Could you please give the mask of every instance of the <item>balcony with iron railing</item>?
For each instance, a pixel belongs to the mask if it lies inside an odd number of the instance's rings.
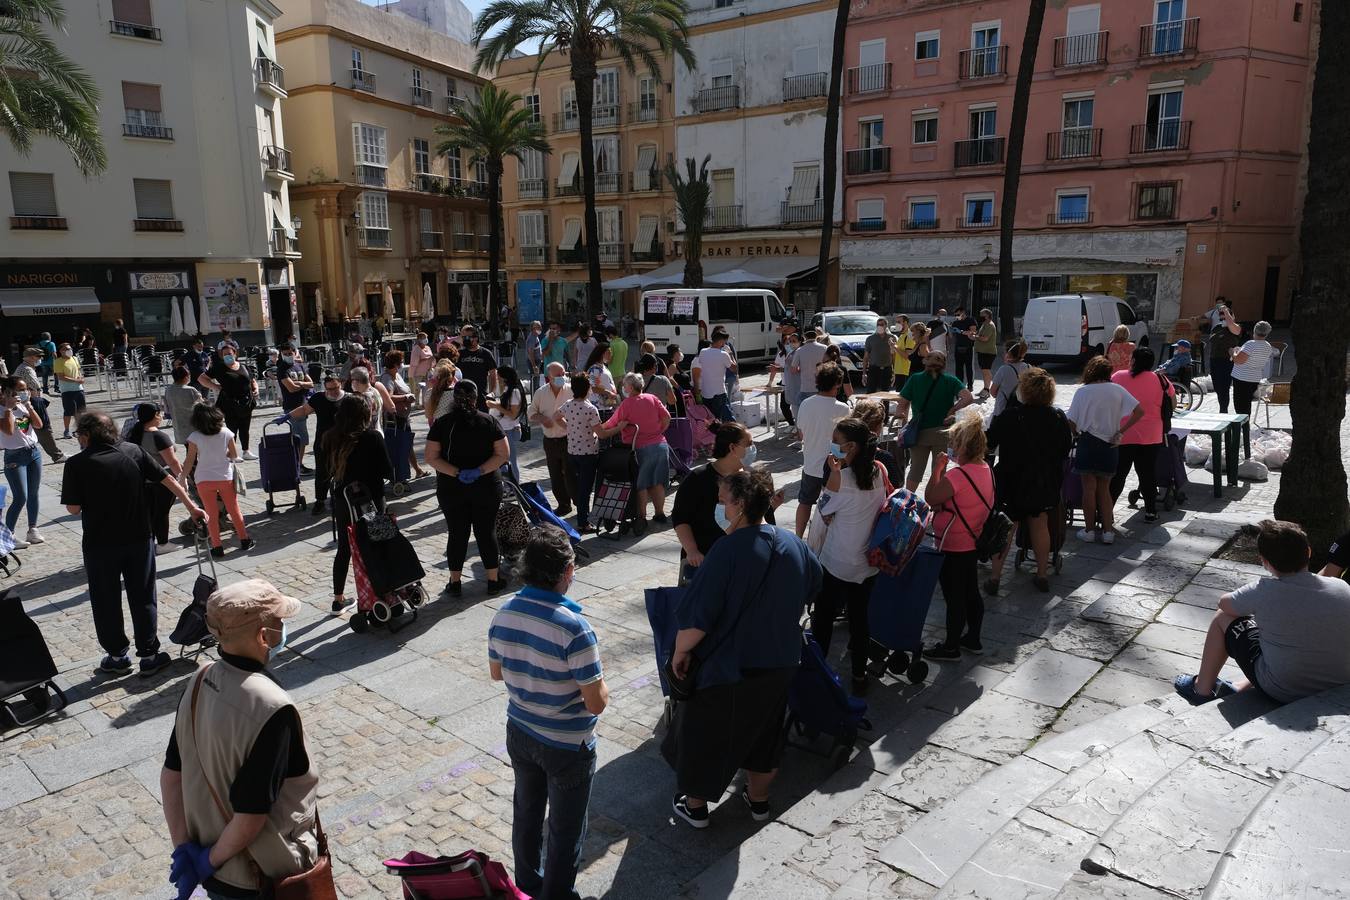
[[[1062,36],[1055,38],[1053,64],[1055,68],[1064,68],[1103,65],[1107,62],[1107,53],[1109,32],[1101,31],[1088,33]]]
[[[723,231],[739,229],[743,227],[743,207],[739,205],[708,207],[705,216],[704,227],[705,231]]]
[[[823,220],[823,199],[817,198],[804,204],[800,203],[795,204],[789,199],[780,202],[780,225],[784,227],[808,226],[819,226]]]
[[[619,265],[623,263],[625,246],[623,243],[599,243],[598,249],[601,265]]]
[[[847,70],[847,93],[852,94],[863,94],[889,91],[891,86],[891,64],[887,62],[852,67]]]
[[[1046,160],[1051,161],[1067,161],[1098,158],[1101,156],[1102,132],[1101,128],[1079,127],[1047,133]]]
[[[595,177],[595,187],[596,193],[614,193],[623,192],[625,178],[621,172],[596,172]]]
[[[866,219],[851,222],[849,227],[852,232],[871,232],[884,231],[886,227],[886,221],[883,219]]]
[[[387,187],[387,169],[382,166],[359,164],[355,168],[356,180],[358,184],[369,187]]]
[[[901,226],[902,230],[909,231],[927,231],[940,229],[940,220],[936,217],[923,217],[919,218],[912,218],[902,221]]]
[[[174,137],[172,128],[162,124],[159,118],[159,112],[152,115],[146,115],[139,117],[130,117],[123,123],[123,133],[125,137],[145,139],[173,141]]]
[[[1088,225],[1093,223],[1093,213],[1089,211],[1058,211],[1047,214],[1047,224],[1053,226],[1078,225]]]
[[[446,194],[450,192],[453,182],[448,176],[427,172],[416,172],[413,178],[413,188],[419,192],[437,194]]]
[[[593,106],[592,115],[592,121],[593,127],[607,127],[620,125],[622,105],[616,101],[611,103],[597,103]]]
[[[420,246],[424,252],[443,252],[444,248],[444,234],[440,231],[423,231],[419,233]]]
[[[965,81],[1005,77],[1007,73],[1007,44],[987,47],[971,48],[959,52],[958,79]]]
[[[1199,17],[1167,22],[1160,22],[1141,26],[1140,33],[1139,55],[1140,61],[1153,61],[1193,55],[1197,52],[1198,44]]]
[[[1130,153],[1137,154],[1159,152],[1180,152],[1189,150],[1189,143],[1191,131],[1191,121],[1163,120],[1158,122],[1141,124],[1132,126]]]
[[[462,180],[457,182],[458,189],[462,196],[474,199],[487,199],[488,195],[488,186],[487,182],[474,179]]]
[[[587,253],[586,248],[579,243],[576,247],[568,249],[559,248],[557,252],[557,264],[560,266],[578,266],[587,264]]]
[[[161,29],[152,25],[111,19],[110,24],[110,33],[126,37],[131,37],[155,41],[161,41]]]
[[[693,104],[694,112],[703,113],[739,108],[741,103],[740,94],[740,86],[736,84],[729,84],[712,87],[700,90],[695,95]]]
[[[270,233],[269,246],[272,257],[299,255],[299,246],[298,239],[287,235],[284,228],[273,228]]]
[[[464,109],[468,102],[468,98],[452,95],[448,95],[445,99],[445,113],[453,115],[463,113]]]
[[[998,216],[990,215],[985,217],[965,217],[958,219],[957,228],[964,230],[979,230],[992,229],[998,227]]]
[[[887,146],[880,146],[847,150],[845,154],[845,174],[849,176],[859,176],[886,173],[890,171],[891,148]]]
[[[556,189],[555,196],[559,198],[570,197],[578,197],[582,196],[582,184],[579,172],[570,183],[564,184],[559,184]]]
[[[9,222],[11,230],[48,230],[61,231],[68,230],[67,217],[61,216],[14,215],[9,218]]]
[[[491,236],[488,234],[477,234],[476,250],[480,253],[488,253],[490,250],[490,244]]]
[[[579,112],[575,108],[561,112],[552,113],[552,132],[556,134],[578,131],[580,126],[580,119]]]
[[[638,173],[631,173],[629,190],[633,192],[658,192],[663,189],[662,174],[660,170],[652,167],[646,174],[646,181],[644,185]]]
[[[549,260],[549,246],[520,246],[521,262],[522,265],[531,266],[544,266],[548,264]]]
[[[284,68],[274,61],[265,57],[258,57],[255,62],[255,70],[257,82],[257,87],[278,97],[285,98]]]
[[[359,249],[372,250],[391,250],[391,231],[387,228],[362,227],[357,230],[357,243]]]
[[[185,230],[182,220],[170,218],[134,218],[133,223],[134,230],[138,232],[181,232]]]
[[[434,102],[433,95],[431,91],[425,88],[416,86],[410,86],[411,98],[411,104],[418,107],[429,108],[433,108]]]
[[[269,145],[263,148],[262,160],[264,164],[266,174],[271,177],[289,181],[294,179],[291,155],[290,151],[281,147]]]
[[[827,96],[829,87],[829,72],[824,72],[797,75],[784,77],[782,85],[784,102],[823,97]]]
[[[548,179],[538,178],[534,179],[518,179],[518,196],[522,199],[547,199]]]
[[[954,143],[954,166],[958,168],[999,165],[1004,162],[1005,137],[983,137],[966,140],[959,140]]]
[[[642,123],[654,123],[660,119],[660,98],[653,96],[648,96],[638,101],[629,103],[627,112],[629,124]]]
[[[376,78],[374,74],[363,70],[354,68],[350,70],[351,82],[351,89],[374,94],[376,91]]]
[[[452,249],[456,252],[477,252],[478,246],[477,233],[461,233],[452,234]]]
[[[664,261],[664,255],[662,246],[659,240],[654,239],[649,249],[642,250],[634,249],[631,255],[631,261],[634,263],[660,263]]]

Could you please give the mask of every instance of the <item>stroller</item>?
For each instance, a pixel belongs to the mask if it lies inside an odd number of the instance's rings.
[[[348,622],[353,632],[362,633],[372,627],[388,626],[391,632],[398,630],[392,623],[410,609],[413,619],[428,596],[420,582],[426,574],[411,543],[399,530],[393,515],[379,511],[365,486],[357,482],[347,486],[344,491],[349,513],[348,537],[357,592],[357,610]]]
[[[22,561],[15,551],[16,545],[13,534],[4,524],[0,522],[0,573],[3,573],[3,577],[9,577],[18,572],[22,565]],[[8,488],[4,485],[0,485],[0,509],[6,505]]]
[[[665,433],[671,471],[676,480],[682,479],[689,474],[695,461],[694,440],[691,420],[686,417],[673,417]]]
[[[824,653],[808,629],[804,631],[801,664],[789,687],[786,730],[796,729],[797,735],[811,739],[823,733],[834,739],[828,755],[833,769],[841,768],[850,758],[859,730],[872,730],[871,722],[866,718],[867,704],[863,699],[851,696],[829,664]]]
[[[618,539],[634,528],[638,513],[636,484],[637,464],[635,449],[637,437],[635,426],[633,445],[617,443],[601,451],[599,462],[599,480],[591,513],[591,518],[600,534],[611,539]]]
[[[180,646],[179,658],[210,648],[217,643],[216,639],[209,631],[206,624],[206,611],[208,598],[217,590],[219,584],[213,557],[205,552],[206,527],[204,522],[196,522],[193,528],[194,550],[198,574],[192,589],[192,599],[188,607],[184,609],[170,637],[170,641]],[[203,570],[202,559],[205,554],[211,573],[208,577]]]
[[[1159,446],[1156,464],[1156,484],[1159,494],[1159,499],[1164,510],[1169,511],[1188,500],[1185,489],[1189,482],[1185,460],[1185,452],[1188,433],[1168,432],[1165,443]],[[1128,504],[1133,509],[1142,497],[1138,489],[1128,492]]]
[[[289,419],[284,423],[285,434],[278,433],[281,427],[270,422],[264,424],[258,451],[262,488],[269,495],[264,507],[270,516],[278,507],[295,506],[304,511],[307,502],[301,490],[301,478],[300,465],[296,450],[296,437]],[[274,500],[273,493],[294,490],[296,498],[294,503],[278,503]],[[269,428],[277,429],[269,434]]]
[[[67,697],[54,680],[58,670],[39,628],[24,609],[20,598],[7,589],[0,592],[0,728],[28,725],[63,709],[67,704]]]

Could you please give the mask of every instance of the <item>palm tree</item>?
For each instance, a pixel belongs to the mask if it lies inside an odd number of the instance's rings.
[[[494,69],[521,46],[538,40],[540,46],[536,74],[550,54],[557,52],[568,56],[578,109],[588,275],[588,305],[590,314],[599,313],[602,295],[597,219],[595,201],[595,164],[593,138],[594,85],[599,61],[607,52],[617,55],[631,74],[639,62],[659,76],[659,56],[674,52],[691,69],[694,65],[685,18],[688,8],[686,0],[494,0],[480,15],[474,26],[473,41],[478,50],[475,69]]]
[[[497,296],[503,230],[501,218],[501,181],[506,156],[520,158],[526,150],[548,153],[550,149],[541,124],[533,121],[531,111],[523,106],[519,95],[498,88],[490,82],[483,85],[476,101],[467,104],[462,111],[460,123],[437,126],[436,133],[446,139],[437,148],[438,155],[447,155],[458,150],[467,150],[471,161],[478,160],[484,164],[487,176],[488,208],[490,221],[488,307],[490,320],[496,316],[501,305]],[[496,323],[504,330],[507,323]]]
[[[703,285],[703,272],[701,262],[703,229],[711,192],[708,169],[711,158],[709,153],[697,168],[695,158],[686,158],[687,175],[682,177],[673,162],[667,163],[664,174],[674,193],[677,210],[684,224],[683,241],[684,270],[683,286],[687,288],[697,288]]]
[[[817,271],[817,307],[824,307],[827,289],[827,279],[833,223],[833,212],[838,171],[838,146],[843,67],[850,0],[838,0],[833,37],[831,65],[823,154],[822,222]]]
[[[63,29],[65,16],[60,0],[0,0],[0,129],[20,156],[30,154],[35,136],[50,136],[66,146],[81,173],[87,177],[103,172],[108,164],[98,121],[99,92],[93,80],[61,52],[44,30],[44,22],[53,29]]]
[[[1312,98],[1307,169],[1307,189],[1300,237],[1302,262],[1301,292],[1292,302],[1292,343],[1297,349],[1297,370],[1291,385],[1292,451],[1281,473],[1280,490],[1273,510],[1278,518],[1300,523],[1309,535],[1317,564],[1325,557],[1329,544],[1350,526],[1346,475],[1339,433],[1345,416],[1347,381],[1346,347],[1350,344],[1350,310],[1343,300],[1350,291],[1350,246],[1345,239],[1350,220],[1342,201],[1350,192],[1350,172],[1344,160],[1346,122],[1350,120],[1350,95],[1344,87],[1350,77],[1350,58],[1340,49],[1350,37],[1350,4],[1324,3],[1321,8],[1321,37]]]
[[[1046,7],[1046,0],[1030,0],[1027,27],[1022,46],[1015,86],[1011,122],[1009,131],[1001,210],[999,272],[1000,279],[999,306],[1000,332],[1005,335],[1013,335],[1015,307],[1013,269],[1013,239],[1031,86]]]

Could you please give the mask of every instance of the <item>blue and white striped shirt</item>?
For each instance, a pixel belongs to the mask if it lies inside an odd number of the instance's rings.
[[[580,612],[580,606],[563,595],[527,585],[503,605],[492,620],[489,631],[489,660],[500,664],[509,696],[508,720],[544,744],[570,750],[594,747],[597,717],[586,710],[579,687],[601,680],[602,670],[595,633]]]

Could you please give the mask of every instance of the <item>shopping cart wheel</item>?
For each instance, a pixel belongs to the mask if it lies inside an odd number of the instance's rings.
[[[391,487],[391,491],[395,497],[402,497],[407,491],[407,483],[400,481],[394,483]]]
[[[904,651],[896,650],[889,658],[886,663],[886,668],[892,675],[899,676],[905,673],[910,664],[910,659],[908,654]]]
[[[1134,509],[1140,498],[1140,492],[1137,490],[1131,490],[1128,494],[1128,506],[1132,509]]]
[[[349,620],[349,626],[354,633],[364,633],[368,630],[369,624],[366,613],[362,612],[357,612],[352,614]]]
[[[929,670],[929,666],[927,662],[921,658],[918,658],[913,661],[905,673],[908,680],[913,684],[922,683],[927,677]]]
[[[407,594],[406,599],[409,607],[414,610],[419,608],[427,601],[428,597],[427,592],[420,583],[410,588]]]
[[[189,518],[189,519],[181,521],[178,527],[179,534],[182,536],[191,536],[194,531],[193,519]]]
[[[381,600],[374,603],[370,611],[370,616],[376,623],[385,624],[389,622],[393,616],[390,606],[385,602]]]
[[[299,494],[297,502],[298,508],[303,511],[307,509],[307,502],[305,497],[301,494]]]
[[[270,497],[265,503],[265,509],[267,514],[270,515],[274,514],[275,510],[275,503]]]
[[[849,760],[854,749],[851,743],[837,743],[830,752],[829,759],[830,765],[832,770],[837,770],[842,768]]]

